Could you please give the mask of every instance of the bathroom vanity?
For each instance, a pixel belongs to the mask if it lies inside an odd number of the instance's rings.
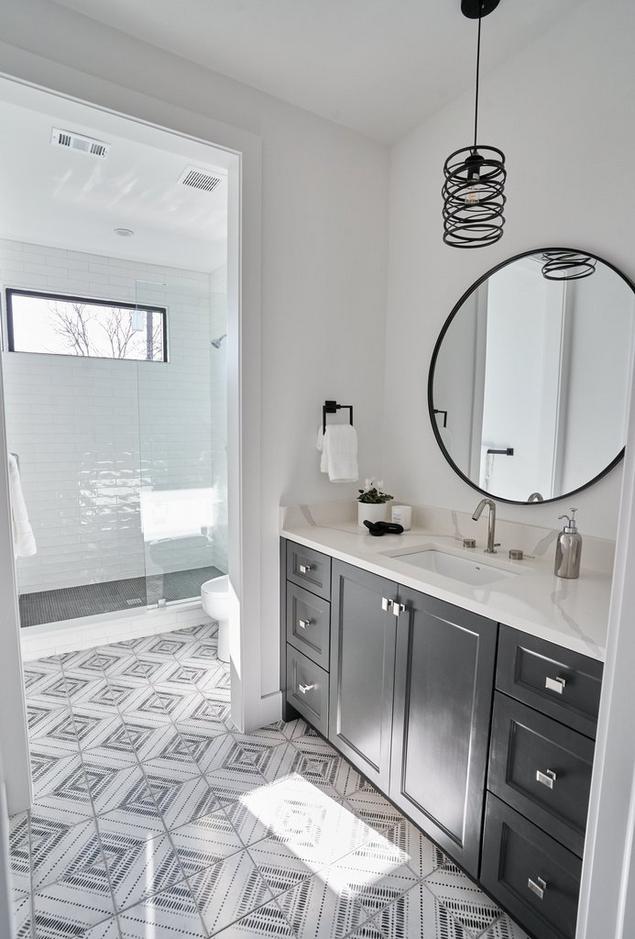
[[[457,537],[414,530],[406,535],[374,539],[356,532],[354,524],[307,525],[284,524],[281,543],[283,668],[286,675],[286,717],[301,714],[537,939],[573,939],[602,675],[603,641],[611,575],[593,570],[575,584],[558,582],[551,572],[551,557],[513,564],[502,553],[493,558],[457,547]],[[604,623],[592,622],[604,609]]]

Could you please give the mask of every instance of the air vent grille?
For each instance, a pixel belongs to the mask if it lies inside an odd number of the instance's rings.
[[[208,192],[213,192],[222,181],[221,177],[215,176],[211,172],[192,167],[188,167],[180,177],[179,182],[183,185],[200,190]]]
[[[102,159],[106,157],[110,149],[110,145],[98,140],[84,135],[69,131],[56,128],[53,128],[51,136],[51,144],[63,147],[66,149],[79,151],[91,156],[97,157]]]

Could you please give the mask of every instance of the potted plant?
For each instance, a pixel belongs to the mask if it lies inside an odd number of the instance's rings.
[[[358,505],[358,525],[365,528],[364,521],[367,520],[372,522],[385,521],[387,513],[387,503],[394,497],[383,490],[383,481],[379,480],[365,479],[364,488],[359,490],[359,494],[357,499]]]

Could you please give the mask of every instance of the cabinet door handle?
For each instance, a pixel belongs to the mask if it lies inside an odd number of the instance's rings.
[[[547,676],[545,680],[545,687],[546,689],[562,695],[566,684],[566,679],[561,677],[554,678]]]
[[[544,772],[537,770],[536,773],[536,781],[550,789],[554,789],[554,784],[557,778],[557,774],[549,769]]]
[[[527,883],[528,889],[532,891],[540,900],[543,900],[547,885],[546,881],[542,878],[538,876],[535,881],[530,877]]]
[[[304,564],[300,563],[299,566],[299,571],[301,574],[305,574],[309,573],[312,569],[310,564]]]
[[[381,605],[382,611],[387,612],[391,612],[391,606],[393,601],[386,597],[382,597],[381,601]]]
[[[396,601],[392,601],[392,607],[391,611],[394,617],[398,617],[407,610],[405,604]]]
[[[298,627],[304,630],[311,626],[313,622],[311,619],[298,619],[297,623]]]
[[[302,694],[306,695],[309,691],[313,690],[316,686],[315,684],[306,684],[298,683],[298,689]]]

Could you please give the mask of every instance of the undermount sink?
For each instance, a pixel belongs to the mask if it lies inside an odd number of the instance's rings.
[[[389,554],[394,558],[398,558],[406,563],[441,575],[469,585],[477,586],[490,584],[502,579],[517,576],[518,572],[514,571],[480,560],[450,554],[435,548],[427,548],[421,550],[407,551]]]

